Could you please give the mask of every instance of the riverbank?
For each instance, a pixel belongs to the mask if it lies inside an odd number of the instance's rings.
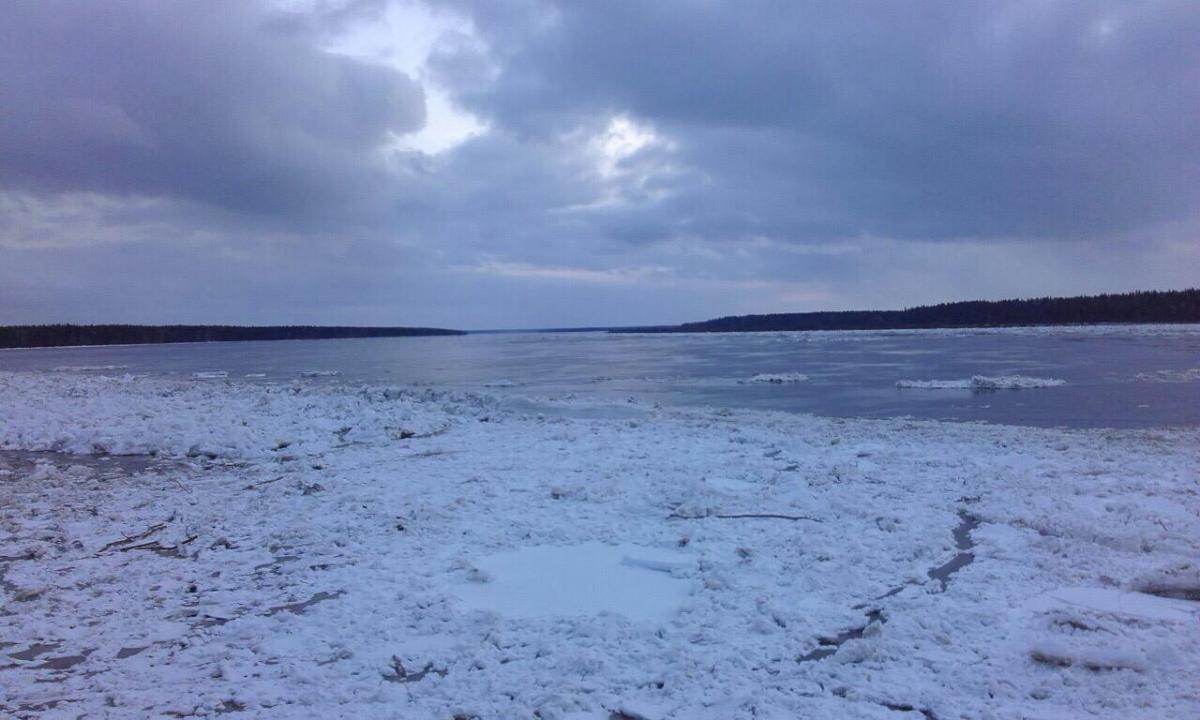
[[[482,394],[299,382],[278,385],[3,372],[0,376],[0,448],[42,453],[0,453],[1,708],[17,717],[62,714],[299,717],[335,716],[608,718],[893,717],[1187,717],[1200,709],[1194,679],[1200,670],[1198,603],[1187,600],[1200,544],[1200,430],[1059,430],[895,420],[843,420],[751,411],[656,409],[625,419],[585,419],[511,412]],[[156,461],[104,460],[103,453],[158,454]]]

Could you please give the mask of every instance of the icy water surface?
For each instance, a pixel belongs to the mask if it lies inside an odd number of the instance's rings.
[[[612,412],[589,404],[632,398],[631,415],[639,403],[769,409],[839,417],[910,417],[1042,426],[1095,427],[1146,427],[1200,424],[1200,325],[1182,326],[1113,326],[1092,328],[667,335],[586,333],[490,334],[450,337],[220,343],[0,351],[0,369],[200,377],[219,383],[221,376],[255,382],[359,382],[432,385],[485,390],[524,408],[582,414]],[[1061,386],[997,390],[897,388],[898,380],[968,381],[974,376],[1015,376],[1065,381]]]

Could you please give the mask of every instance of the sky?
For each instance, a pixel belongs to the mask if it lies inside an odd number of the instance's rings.
[[[903,307],[945,301],[1182,288],[1200,285],[1200,3],[1192,1],[787,1],[273,0],[234,2],[135,0],[18,0],[0,4],[0,323],[75,322],[420,325],[473,329],[673,323],[733,314]]]

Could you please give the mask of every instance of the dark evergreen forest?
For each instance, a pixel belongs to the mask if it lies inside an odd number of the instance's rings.
[[[253,326],[185,325],[152,326],[140,325],[87,325],[53,324],[49,325],[0,326],[0,348],[51,347],[64,346],[232,341],[313,339],[461,335],[461,331],[434,328],[392,327],[300,326]]]
[[[731,316],[679,325],[627,329],[622,332],[724,332],[907,329],[1120,323],[1200,323],[1200,288],[1176,291],[1146,291],[1092,296],[957,302],[887,311],[839,311]]]

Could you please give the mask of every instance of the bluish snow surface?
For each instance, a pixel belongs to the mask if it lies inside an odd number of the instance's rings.
[[[522,413],[481,394],[300,382],[273,386],[219,378],[171,380],[64,373],[0,373],[0,455],[0,716],[66,717],[216,716],[263,718],[363,717],[602,718],[618,712],[651,720],[826,717],[853,718],[1194,717],[1200,714],[1200,603],[1184,598],[1200,584],[1200,430],[1064,430],[897,420],[843,420],[779,413],[639,406],[636,413],[598,417]],[[929,572],[953,562],[956,571],[942,582]]]

